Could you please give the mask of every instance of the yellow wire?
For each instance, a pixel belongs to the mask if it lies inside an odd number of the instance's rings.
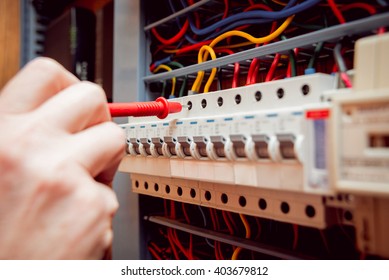
[[[209,45],[212,49],[216,44],[225,39],[229,37],[236,36],[244,38],[254,44],[260,44],[268,42],[273,40],[279,36],[289,25],[293,19],[295,15],[292,15],[285,20],[274,32],[266,36],[257,38],[252,36],[246,32],[234,30],[226,32],[220,35],[213,40]],[[192,87],[192,91],[196,91],[196,88],[199,88],[199,84],[201,84],[204,75],[199,75],[199,72],[194,83]],[[204,55],[199,63],[206,60],[208,56],[208,52],[205,52]],[[199,53],[203,53],[202,49],[205,48],[206,45],[201,48]],[[207,83],[208,84],[209,80]]]
[[[168,71],[172,71],[172,68],[164,64],[160,64],[153,72],[153,73],[157,73],[159,70],[163,69]],[[172,79],[172,83],[171,96],[174,96],[175,89],[176,83],[176,77],[173,77]]]
[[[227,48],[231,48],[229,49],[242,47],[246,46],[255,44],[254,43],[250,42],[243,42],[241,43],[230,45],[225,45],[219,46],[216,48],[215,48],[216,50],[220,48],[220,49]]]
[[[288,5],[286,3],[276,0],[272,0],[272,2],[273,2],[280,5],[284,6]]]
[[[178,52],[179,50],[180,49],[176,49],[170,50],[164,49],[163,52],[168,53],[169,53],[173,54]]]
[[[248,222],[246,218],[243,214],[239,214],[240,218],[241,218],[242,222],[244,225],[246,232],[245,238],[248,239],[251,237],[251,230]],[[241,252],[242,248],[241,247],[237,247],[234,251],[231,259],[233,260],[237,260],[240,252]]]
[[[203,61],[203,57],[208,57],[204,55],[204,53],[205,51],[210,54],[212,59],[216,59],[216,55],[213,49],[210,47],[206,45],[200,49],[200,50],[198,54],[198,63],[202,63]],[[213,67],[210,76],[210,78],[204,88],[204,92],[209,92],[209,89],[216,75],[217,69]],[[201,82],[197,84],[192,86],[192,91],[194,91],[199,92],[201,84]],[[199,71],[198,74],[199,75],[201,76],[201,80],[202,82],[205,72],[206,71]]]

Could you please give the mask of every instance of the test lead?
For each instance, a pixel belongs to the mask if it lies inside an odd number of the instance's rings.
[[[109,110],[112,117],[124,117],[131,116],[135,117],[146,116],[156,116],[161,119],[165,118],[171,113],[176,113],[181,111],[183,107],[187,107],[178,102],[170,102],[162,97],[158,97],[155,101],[141,102],[119,103],[108,103]]]

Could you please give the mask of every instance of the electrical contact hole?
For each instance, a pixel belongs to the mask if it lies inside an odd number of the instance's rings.
[[[289,213],[290,209],[290,207],[288,203],[286,202],[282,202],[281,205],[281,212],[285,214]]]
[[[239,204],[241,207],[245,207],[247,203],[246,198],[244,196],[240,196],[239,199]]]
[[[221,195],[221,202],[224,204],[228,203],[228,195],[224,193]]]
[[[266,200],[261,198],[260,200],[259,198],[258,205],[261,210],[265,210],[267,208],[267,204]]]
[[[217,99],[217,103],[219,107],[223,106],[223,102],[224,102],[222,97],[220,97]]]
[[[180,187],[178,187],[177,190],[177,194],[178,196],[182,196],[183,192],[182,188]]]
[[[210,192],[208,191],[206,191],[204,195],[205,199],[208,201],[210,201],[212,196]]]

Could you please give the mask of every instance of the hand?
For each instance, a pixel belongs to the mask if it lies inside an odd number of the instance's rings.
[[[124,153],[125,139],[122,130],[111,122],[103,90],[94,84],[80,81],[53,60],[40,58],[30,63],[5,86],[0,94],[0,259],[68,259],[101,258],[106,248],[111,244],[112,238],[111,222],[118,205],[116,197],[111,189],[107,186],[112,180],[118,165]]]

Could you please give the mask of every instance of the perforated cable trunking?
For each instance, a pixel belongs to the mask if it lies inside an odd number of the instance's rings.
[[[337,0],[338,7],[348,21],[340,25],[326,1],[289,1],[286,7],[275,1],[204,1],[141,1],[141,19],[138,100],[152,100],[162,94],[186,106],[181,113],[169,115],[164,121],[153,117],[131,118],[123,127],[127,134],[128,154],[121,164],[120,170],[131,174],[132,190],[140,195],[141,228],[144,240],[142,257],[162,259],[237,258],[389,258],[389,243],[383,237],[389,229],[373,221],[389,208],[386,198],[367,191],[363,193],[339,190],[338,184],[334,182],[333,161],[333,134],[338,133],[333,116],[333,102],[341,93],[355,89],[341,89],[352,84],[356,40],[373,34],[389,25],[389,13],[378,4],[367,1],[357,4]],[[198,63],[198,48],[181,56],[176,51],[195,44],[192,40],[208,40],[206,45],[211,45],[216,36],[195,34],[191,25],[206,27],[225,18],[251,10],[268,10],[284,11],[299,5],[312,5],[296,14],[289,25],[276,39],[256,47],[244,45],[242,40],[231,38],[222,40],[223,49],[212,45],[217,57]],[[204,75],[204,79],[212,78],[211,70],[217,68],[218,73],[210,83],[209,93],[197,94],[205,83],[201,83],[196,87],[196,75]],[[155,32],[160,32],[160,37],[171,38],[183,28],[188,28],[182,39],[167,45],[160,43],[155,37]],[[259,31],[250,24],[246,27],[255,37],[266,36],[269,31]],[[344,65],[334,53],[336,46],[341,47]],[[285,15],[272,29],[279,28],[289,15]],[[273,21],[269,20],[263,24],[269,30]],[[242,46],[232,52],[227,50],[238,44]],[[327,27],[317,28],[318,23],[324,21]],[[240,67],[240,74],[235,76],[237,63]],[[358,9],[355,14],[348,13],[349,9]],[[270,71],[274,71],[272,79],[268,79]],[[223,30],[222,24],[214,33]],[[312,71],[313,59],[316,71]]]

